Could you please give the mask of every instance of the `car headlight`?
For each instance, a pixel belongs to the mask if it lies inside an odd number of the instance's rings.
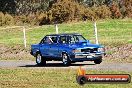
[[[98,52],[104,52],[105,51],[104,48],[98,48]]]

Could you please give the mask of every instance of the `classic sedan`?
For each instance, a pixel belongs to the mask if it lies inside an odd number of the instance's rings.
[[[55,34],[47,35],[39,42],[41,43],[31,45],[31,55],[33,55],[36,59],[37,66],[38,65],[46,65],[46,61],[54,60],[58,61],[62,61],[64,65],[70,65],[71,63],[87,61],[94,61],[95,64],[100,64],[102,61],[102,57],[105,53],[105,51],[104,46],[97,44],[93,44],[88,41],[90,40],[86,40],[81,34],[75,33],[68,33],[66,34]]]

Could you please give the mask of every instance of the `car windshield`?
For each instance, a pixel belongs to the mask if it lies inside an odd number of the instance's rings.
[[[81,35],[74,35],[70,36],[70,43],[73,43],[71,44],[81,42],[86,42],[86,39]]]

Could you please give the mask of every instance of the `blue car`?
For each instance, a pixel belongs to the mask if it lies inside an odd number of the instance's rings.
[[[75,33],[71,33],[73,34],[67,33],[69,34],[55,34],[47,35],[41,40],[39,44],[35,44],[31,45],[31,56],[32,54],[35,58],[36,56],[36,62],[38,66],[46,65],[46,61],[54,60],[58,61],[62,61],[64,65],[70,65],[72,63],[77,62],[90,61],[94,61],[95,64],[100,64],[102,61],[102,57],[105,53],[104,47],[101,45],[95,44],[91,44],[88,39],[87,41],[81,34]]]

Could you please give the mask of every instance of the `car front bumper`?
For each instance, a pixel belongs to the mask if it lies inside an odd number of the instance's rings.
[[[96,53],[92,53],[90,54],[76,54],[70,57],[71,61],[76,62],[89,61],[93,61],[97,59],[102,59],[102,54],[98,53],[100,54]]]

